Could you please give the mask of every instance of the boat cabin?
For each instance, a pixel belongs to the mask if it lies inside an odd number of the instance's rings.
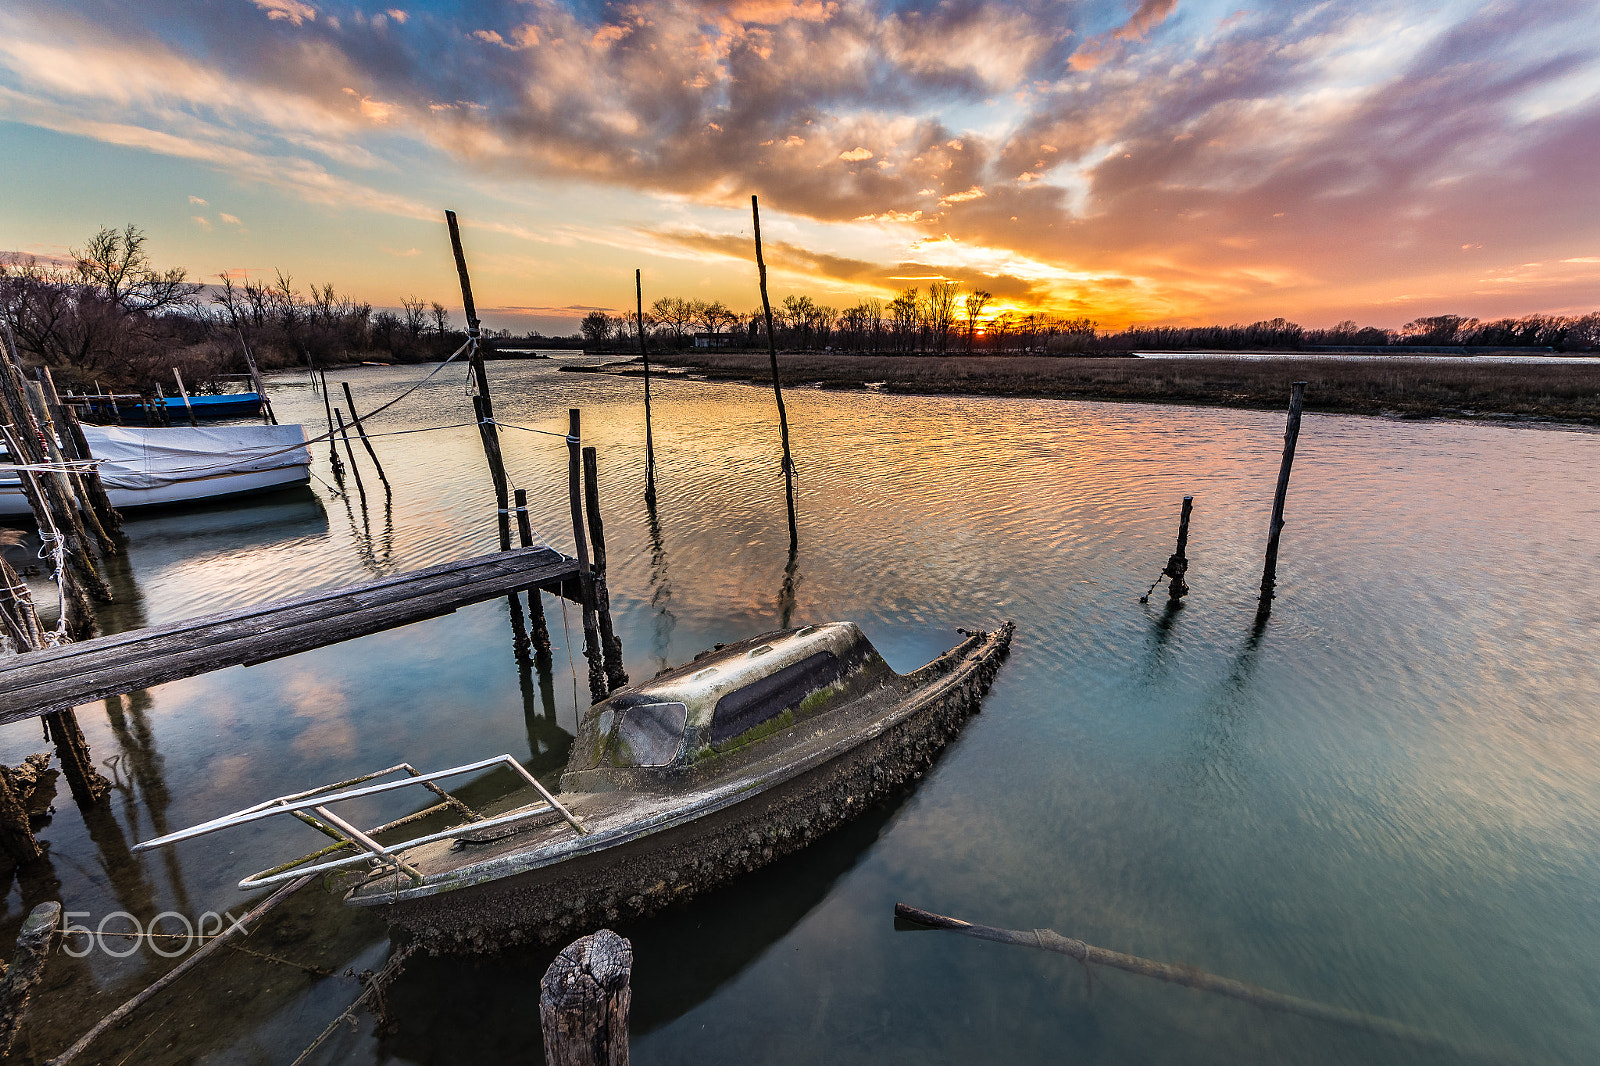
[[[743,750],[797,723],[828,712],[897,677],[854,623],[838,622],[773,632],[705,651],[688,664],[665,671],[649,682],[621,689],[585,712],[562,783],[563,791],[590,792],[680,784],[686,777],[715,773],[726,763],[721,757]]]

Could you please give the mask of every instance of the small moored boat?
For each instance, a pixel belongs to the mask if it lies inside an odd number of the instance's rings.
[[[609,922],[648,914],[795,851],[865,809],[874,800],[923,771],[978,706],[1009,648],[1013,625],[969,635],[957,647],[905,676],[890,668],[854,623],[838,622],[769,633],[712,650],[647,682],[619,690],[584,714],[558,794],[551,794],[508,756],[427,774],[351,789],[378,774],[280,799],[138,846],[153,847],[277,814],[306,815],[361,853],[319,863],[320,854],[244,879],[241,888],[256,888],[339,867],[366,867],[346,894],[347,903],[371,908],[436,951],[492,951],[515,943],[551,941]],[[510,812],[398,843],[379,843],[389,827],[363,832],[331,815],[328,804],[397,788],[482,769],[503,762],[524,776],[542,799]]]
[[[258,425],[215,427],[138,428],[83,425],[82,430],[112,505],[120,510],[208,501],[308,483],[310,458],[301,425]],[[31,509],[17,473],[0,465],[0,517],[31,515]]]

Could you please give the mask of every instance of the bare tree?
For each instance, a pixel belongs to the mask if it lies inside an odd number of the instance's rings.
[[[652,320],[666,326],[670,331],[677,346],[681,347],[685,335],[689,326],[696,316],[696,311],[691,302],[678,297],[662,297],[651,305],[650,312]]]
[[[964,302],[964,306],[967,322],[967,339],[966,350],[969,355],[972,351],[976,324],[977,320],[992,297],[992,293],[984,290],[974,290],[967,295]]]
[[[928,297],[928,312],[927,319],[935,352],[942,355],[946,349],[949,333],[954,321],[955,313],[955,298],[960,283],[949,281],[937,281],[929,284]]]
[[[83,283],[97,290],[121,311],[153,313],[160,310],[190,303],[203,286],[188,282],[186,269],[175,268],[162,272],[155,269],[144,249],[147,237],[139,227],[129,222],[121,231],[103,227],[90,240],[82,251],[72,250]]]

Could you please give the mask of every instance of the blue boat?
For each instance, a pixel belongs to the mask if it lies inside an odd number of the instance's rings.
[[[189,398],[196,419],[207,420],[242,418],[261,415],[262,399],[256,391],[215,395],[194,395]],[[149,419],[145,404],[120,401],[116,403],[116,418],[124,423],[147,423]],[[167,419],[175,423],[187,421],[189,412],[182,396],[153,401],[158,405],[164,403]],[[111,417],[108,403],[97,403],[90,397],[82,410],[89,418],[105,421]]]

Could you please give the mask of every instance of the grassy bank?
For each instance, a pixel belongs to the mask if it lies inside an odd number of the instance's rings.
[[[831,388],[861,388],[876,382],[887,392],[1117,400],[1265,408],[1283,407],[1292,381],[1308,381],[1308,410],[1417,417],[1444,416],[1537,418],[1573,422],[1600,422],[1600,364],[1518,364],[1445,362],[1410,356],[1358,361],[1305,358],[1254,360],[1225,357],[1176,359],[1007,357],[906,357],[783,352],[779,363],[784,384],[819,384]],[[767,355],[755,353],[669,353],[652,356],[660,364],[694,369],[712,379],[771,381]]]

